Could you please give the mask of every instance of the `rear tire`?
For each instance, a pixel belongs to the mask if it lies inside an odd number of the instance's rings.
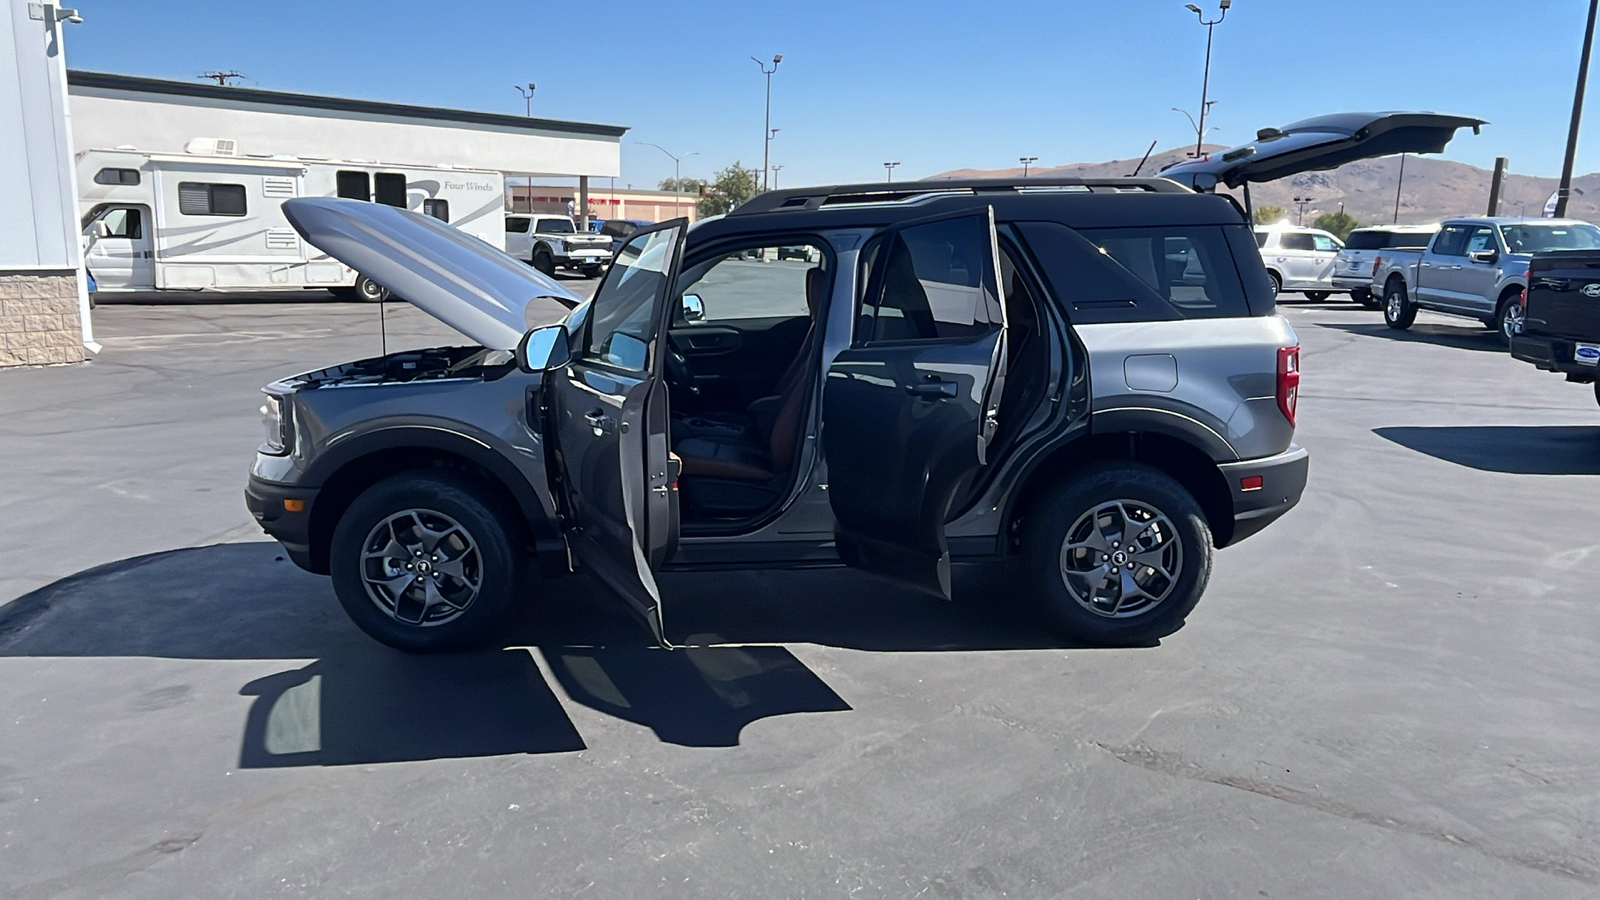
[[[330,572],[338,600],[354,623],[371,637],[387,645],[410,652],[438,652],[471,649],[484,645],[525,587],[527,552],[515,514],[489,492],[459,474],[411,472],[394,476],[369,487],[345,511],[334,529],[330,549]]]
[[[1322,302],[1327,300],[1332,292],[1324,291],[1307,291],[1303,293],[1311,302]]]
[[[1205,590],[1212,565],[1212,533],[1196,501],[1175,479],[1152,467],[1127,461],[1091,464],[1041,502],[1024,525],[1023,553],[1034,594],[1059,629],[1074,640],[1104,646],[1142,646],[1178,630]]]
[[[543,247],[539,247],[534,250],[529,263],[539,272],[548,276],[553,276],[555,272],[555,266],[553,256],[549,250]]]
[[[1390,282],[1386,287],[1384,298],[1384,317],[1386,325],[1390,328],[1398,330],[1408,329],[1414,323],[1417,312],[1416,306],[1409,301],[1405,287],[1399,280]]]
[[[602,266],[595,265],[583,267],[581,271],[584,278],[589,279],[593,279],[599,276],[602,271]]]
[[[388,298],[390,292],[367,276],[359,275],[353,290],[356,298],[364,302],[382,302]]]
[[[1376,310],[1381,309],[1383,305],[1379,298],[1374,295],[1370,289],[1354,289],[1351,293],[1352,301],[1359,304],[1367,309]]]
[[[1277,273],[1269,270],[1268,273],[1271,284],[1273,298],[1276,299],[1282,290],[1282,277]]]

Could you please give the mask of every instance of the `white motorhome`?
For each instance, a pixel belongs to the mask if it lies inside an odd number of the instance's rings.
[[[90,150],[78,153],[77,165],[87,265],[99,292],[170,290],[205,291],[324,289],[340,296],[378,299],[383,288],[302,241],[280,210],[283,200],[298,197],[345,197],[397,206],[440,218],[500,249],[504,247],[504,178],[501,172],[458,167],[399,165],[280,156],[236,155],[232,140],[195,139],[179,154],[150,153],[132,149]]]

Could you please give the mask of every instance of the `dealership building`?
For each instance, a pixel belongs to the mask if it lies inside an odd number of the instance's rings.
[[[82,71],[67,71],[60,52],[67,11],[48,4],[10,3],[0,24],[0,53],[14,47],[17,65],[0,67],[0,200],[6,209],[32,211],[0,221],[0,366],[81,361],[86,347],[96,352],[83,271],[76,158],[88,150],[126,149],[181,155],[198,140],[209,147],[226,146],[237,156],[335,160],[489,169],[523,181],[542,178],[576,179],[573,204],[580,211],[607,205],[591,202],[590,179],[616,180],[624,127]]]

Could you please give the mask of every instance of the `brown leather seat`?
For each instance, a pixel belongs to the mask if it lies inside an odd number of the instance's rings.
[[[812,365],[819,326],[818,312],[821,299],[827,288],[826,272],[820,267],[813,267],[806,274],[806,299],[813,318],[794,360],[777,384],[779,392],[772,400],[775,407],[771,414],[770,427],[756,432],[766,431],[762,442],[723,436],[691,436],[676,442],[673,449],[683,460],[683,474],[751,481],[766,480],[787,469],[792,463],[812,383]]]

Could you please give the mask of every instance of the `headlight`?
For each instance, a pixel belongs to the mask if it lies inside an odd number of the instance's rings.
[[[284,403],[283,396],[265,392],[265,400],[260,410],[262,414],[265,440],[259,449],[262,453],[270,455],[285,455],[292,449],[293,435],[288,406]]]

